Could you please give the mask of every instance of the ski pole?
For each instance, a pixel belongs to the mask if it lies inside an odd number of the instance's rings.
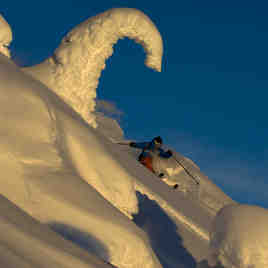
[[[199,181],[197,181],[195,177],[188,171],[182,163],[173,156],[173,158],[184,170],[195,182],[198,186],[200,184]]]
[[[116,144],[121,145],[129,145],[129,143],[117,142],[116,143]]]
[[[130,142],[128,141],[116,141],[115,139],[111,138],[109,138],[112,143],[120,145],[129,145]]]

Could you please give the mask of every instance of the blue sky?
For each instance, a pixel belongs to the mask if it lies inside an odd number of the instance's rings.
[[[73,27],[88,18],[113,7],[127,7],[138,8],[149,16],[159,29],[164,41],[163,73],[154,72],[144,66],[145,54],[140,46],[127,39],[119,41],[115,47],[114,55],[107,61],[107,66],[102,75],[97,93],[99,98],[114,102],[118,110],[122,111],[120,121],[128,138],[138,140],[149,139],[160,134],[164,139],[166,144],[194,160],[206,174],[230,196],[240,202],[260,205],[268,208],[268,129],[267,125],[268,69],[268,26],[267,5],[260,1],[170,1],[144,1],[110,0],[86,1],[82,0],[70,1],[21,1],[10,0],[1,2],[0,11],[5,17],[13,29],[14,39],[11,48],[14,60],[20,65],[32,65],[40,62],[52,54],[63,36]]]

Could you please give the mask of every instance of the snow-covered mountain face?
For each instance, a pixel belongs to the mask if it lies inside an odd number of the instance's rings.
[[[8,59],[9,52],[6,45],[12,40],[12,33],[5,20],[0,19],[0,118],[0,168],[1,172],[0,207],[3,212],[0,218],[0,237],[0,259],[6,268],[17,267],[26,268],[41,267],[109,268],[108,262],[120,268],[146,268],[209,267],[203,262],[207,257],[211,265],[219,260],[229,268],[263,268],[267,266],[266,252],[267,248],[266,229],[268,212],[255,207],[246,208],[238,206],[204,175],[192,161],[175,152],[175,156],[181,165],[173,159],[159,164],[159,169],[166,170],[179,185],[178,192],[172,189],[136,161],[137,153],[127,146],[119,146],[111,142],[110,138],[123,139],[123,132],[116,122],[94,112],[97,81],[106,59],[112,52],[112,45],[124,35],[135,39],[143,45],[147,53],[146,65],[161,71],[162,41],[160,34],[147,16],[134,9],[113,9],[86,21],[70,32],[52,57],[41,64],[21,70]],[[261,222],[254,229],[254,218]],[[59,234],[73,243],[64,241]],[[245,233],[250,234],[245,240]],[[226,208],[225,204],[233,204]],[[195,178],[200,184],[194,183]]]

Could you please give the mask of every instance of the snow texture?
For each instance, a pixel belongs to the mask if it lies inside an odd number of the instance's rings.
[[[241,205],[236,205],[230,205],[225,207],[219,211],[212,225],[210,237],[210,256],[208,259],[209,265],[215,265],[218,261],[226,268],[268,268],[268,255],[267,251],[268,245],[268,233],[267,229],[268,223],[268,210],[257,206]]]
[[[0,54],[4,54],[5,56],[10,57],[10,53],[8,47],[12,40],[12,33],[11,29],[9,25],[4,18],[0,15]]]
[[[95,106],[96,90],[101,72],[105,67],[105,62],[113,53],[113,45],[121,38],[128,37],[134,40],[143,46],[147,55],[145,64],[149,67],[161,72],[161,65],[163,50],[163,44],[161,36],[154,24],[145,14],[138,10],[129,8],[115,8],[91,18],[77,26],[64,37],[60,45],[52,56],[44,62],[36,66],[25,68],[24,71],[29,73],[35,78],[40,80],[61,97],[92,126],[96,127],[96,122],[94,114]]]

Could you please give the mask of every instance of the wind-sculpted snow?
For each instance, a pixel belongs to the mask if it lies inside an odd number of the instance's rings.
[[[145,64],[149,67],[161,72],[161,65],[163,49],[162,39],[160,34],[150,19],[144,14],[136,9],[124,8],[115,8],[107,11],[94,17],[89,19],[76,27],[64,38],[52,57],[39,65],[26,68],[24,70],[44,83],[61,97],[91,125],[96,126],[94,114],[90,113],[95,109],[96,90],[101,72],[105,67],[105,61],[113,54],[113,45],[121,38],[128,37],[134,40],[143,46],[147,55]]]
[[[101,258],[119,267],[126,268],[160,268],[161,266],[151,247],[146,235],[127,217],[120,212],[115,206],[128,215],[138,212],[137,201],[134,186],[134,177],[127,173],[126,167],[119,162],[109,145],[109,141],[82,120],[80,116],[44,85],[23,72],[5,56],[0,55],[0,119],[1,123],[0,128],[1,137],[0,146],[0,193],[30,215],[43,223],[49,224],[59,232],[63,232],[73,236],[72,241],[80,240],[81,233],[86,242],[88,250],[92,251]]]
[[[219,261],[226,268],[268,268],[268,255],[267,251],[268,247],[268,232],[267,228],[268,224],[268,210],[257,206],[241,205],[230,205],[221,209],[214,220],[211,231],[210,238],[211,239],[210,246],[210,256],[208,259],[210,265],[215,265]]]
[[[10,55],[8,48],[8,47],[12,40],[12,33],[11,29],[9,25],[4,18],[0,15],[0,55],[1,53],[9,57]]]

